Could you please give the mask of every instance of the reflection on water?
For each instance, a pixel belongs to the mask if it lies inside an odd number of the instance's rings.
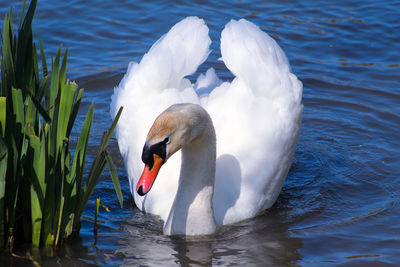
[[[70,1],[39,1],[34,28],[40,31],[47,56],[54,55],[60,43],[69,48],[69,77],[86,89],[82,111],[77,118],[81,125],[91,101],[95,103],[95,118],[89,152],[92,156],[104,130],[110,126],[109,105],[113,87],[118,84],[130,60],[138,61],[154,42],[174,24],[185,16],[194,15],[204,18],[210,29],[212,54],[199,70],[201,74],[211,66],[226,80],[233,76],[218,59],[220,31],[231,18],[244,17],[254,22],[276,39],[289,58],[293,71],[304,84],[303,101],[304,105],[302,130],[293,165],[277,203],[266,213],[254,219],[223,228],[214,236],[197,239],[162,236],[162,224],[157,217],[142,213],[134,206],[122,160],[119,155],[116,139],[111,140],[109,148],[117,164],[125,201],[124,209],[119,209],[110,180],[107,176],[101,181],[92,198],[99,197],[111,208],[111,213],[101,212],[100,217],[101,222],[96,244],[90,219],[83,222],[80,239],[58,250],[53,257],[43,257],[40,261],[45,266],[61,265],[144,266],[209,266],[213,265],[260,266],[323,266],[336,265],[381,266],[385,264],[399,265],[400,229],[400,178],[400,138],[399,134],[400,116],[400,62],[399,21],[400,7],[397,0],[380,1],[362,0],[318,2],[314,1],[192,1],[187,3],[180,1],[116,1],[74,0]],[[14,5],[14,15],[21,9],[22,1],[2,0],[0,4],[0,14],[3,18],[10,5]],[[0,261],[1,266],[30,264],[19,259],[3,257]],[[94,213],[94,206],[91,202],[83,215],[91,218]],[[194,81],[198,74],[188,77]],[[71,139],[76,142],[77,131]]]
[[[122,246],[116,251],[124,256],[124,265],[146,265],[150,263],[156,266],[170,266],[177,263],[182,266],[207,266],[218,265],[227,266],[231,265],[242,266],[248,264],[256,266],[262,263],[266,266],[287,265],[295,264],[301,259],[301,255],[298,251],[302,246],[302,238],[289,237],[287,224],[283,222],[282,214],[278,207],[274,206],[271,210],[256,218],[237,224],[223,227],[216,235],[200,237],[170,237],[162,235],[162,224],[155,216],[136,213],[134,218],[130,218],[122,224],[123,232],[129,233],[117,243]]]
[[[187,240],[184,238],[174,237],[170,239],[174,245],[175,254],[172,254],[177,258],[176,262],[183,266],[212,266],[212,260],[213,256],[212,249],[212,245],[210,241],[194,240]]]

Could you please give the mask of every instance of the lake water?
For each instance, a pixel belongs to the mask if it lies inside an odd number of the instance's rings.
[[[156,40],[178,21],[191,14],[204,18],[210,30],[213,51],[206,63],[199,68],[200,73],[213,66],[224,80],[233,77],[218,59],[220,31],[231,18],[245,18],[257,24],[275,39],[287,54],[294,72],[304,84],[303,98],[304,108],[302,129],[292,168],[276,204],[264,214],[253,219],[223,228],[215,236],[205,239],[186,239],[162,236],[162,223],[154,216],[142,213],[136,208],[130,195],[127,177],[115,138],[111,140],[109,148],[117,164],[124,196],[124,208],[120,209],[107,173],[94,192],[93,199],[99,196],[112,212],[101,211],[98,237],[94,237],[92,221],[85,217],[93,217],[94,205],[92,201],[86,210],[80,239],[72,242],[57,251],[53,257],[44,257],[41,263],[45,266],[59,265],[70,266],[100,265],[183,266],[373,266],[400,265],[400,19],[400,4],[397,0],[379,1],[366,0],[342,1],[190,1],[93,1],[43,1],[38,3],[34,26],[35,31],[39,30],[48,56],[54,56],[60,43],[69,48],[69,78],[86,89],[80,120],[81,124],[90,103],[95,102],[95,119],[90,150],[93,156],[102,133],[111,124],[109,105],[114,86],[118,84],[130,61],[138,61]],[[21,1],[1,0],[0,15],[4,17],[12,3],[16,14],[21,10]],[[14,258],[5,258],[3,263],[26,266],[30,263]]]

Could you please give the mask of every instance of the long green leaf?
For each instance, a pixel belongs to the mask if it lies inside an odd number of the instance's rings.
[[[95,186],[98,182],[103,172],[106,165],[106,161],[104,151],[102,151],[98,153],[96,158],[90,170],[89,175],[85,184],[82,198],[80,200],[77,215],[81,216],[83,212],[83,211],[87,204],[94,190]]]
[[[49,124],[46,124],[43,130],[44,140],[46,147],[46,156],[47,162],[45,170],[46,174],[45,176],[46,182],[46,193],[45,197],[44,210],[46,211],[43,216],[42,239],[43,243],[49,246],[53,245],[55,238],[53,231],[53,219],[55,212],[56,207],[55,198],[55,180],[57,177],[54,170],[56,164],[55,159],[51,158],[53,156],[50,152],[51,141],[50,126]]]
[[[51,118],[55,118],[55,113],[58,112],[56,105],[57,105],[57,101],[56,100],[59,93],[59,64],[61,55],[61,51],[62,47],[61,44],[57,52],[54,62],[52,62],[52,73],[50,89],[50,96],[48,106],[48,108]]]
[[[84,191],[82,191],[83,170],[85,165],[85,161],[88,144],[92,123],[93,119],[94,107],[93,102],[90,107],[87,115],[83,125],[81,131],[76,148],[73,165],[71,172],[71,176],[74,181],[75,185],[75,189],[73,193],[75,193],[77,198],[77,202],[75,212],[74,225],[78,224],[80,219],[81,213],[86,205],[82,203],[82,198],[84,195]]]
[[[33,134],[34,130],[35,130],[34,127],[38,114],[37,115],[37,110],[35,104],[30,96],[27,96],[25,99],[25,106],[26,104],[25,114],[24,114],[26,126],[27,134]]]
[[[104,136],[104,140],[103,140],[101,145],[101,149],[105,149],[108,144],[109,140],[111,137],[114,131],[118,121],[120,117],[123,110],[123,106],[122,108],[121,106],[117,114],[114,119],[113,123],[112,124],[107,132],[108,133]]]
[[[62,194],[64,198],[63,208],[62,212],[62,216],[60,216],[60,220],[58,224],[59,231],[59,235],[58,240],[63,240],[66,236],[67,228],[66,228],[69,222],[71,215],[74,211],[74,206],[76,202],[71,197],[71,192],[72,186],[70,182],[70,171],[71,155],[68,149],[68,144],[65,144],[65,151],[62,152],[65,153],[65,158],[63,163],[64,165],[64,169]]]
[[[52,62],[52,74],[50,90],[50,102],[48,106],[50,107],[49,111],[52,121],[50,125],[50,136],[54,138],[50,138],[50,148],[49,146],[50,155],[56,165],[59,158],[59,154],[62,148],[62,143],[59,139],[58,128],[58,122],[59,124],[58,118],[60,102],[61,94],[59,83],[59,65],[61,54],[62,45],[60,47],[57,52],[54,62]],[[55,173],[56,177],[60,174],[57,171],[59,170],[55,169]],[[58,189],[57,180],[55,180],[55,184]]]
[[[38,33],[39,46],[40,50],[42,64],[43,74],[44,79],[48,74],[47,60],[46,62],[46,60],[44,51],[41,39],[39,32]]]
[[[6,120],[6,97],[0,97],[0,122],[1,132],[3,137],[5,136]]]
[[[28,138],[30,138],[30,145],[32,152],[30,160],[32,161],[33,168],[31,177],[32,181],[30,190],[31,196],[31,206],[32,228],[32,243],[35,247],[39,247],[40,241],[42,222],[42,213],[45,191],[45,171],[44,164],[41,164],[41,156],[44,156],[44,150],[41,145],[41,141],[39,137],[32,135]]]
[[[75,99],[71,114],[68,124],[66,136],[69,137],[76,119],[80,106],[81,100],[83,96],[84,89],[80,88],[78,92]]]
[[[34,103],[36,108],[43,117],[45,120],[45,121],[49,122],[51,119],[49,115],[46,110],[42,107],[41,103],[40,103],[33,95],[31,99],[33,103]]]
[[[22,91],[18,89],[12,88],[12,97],[13,107],[13,111],[16,117],[16,122],[20,124],[21,124],[21,126],[25,125],[24,107],[24,103],[23,98]]]
[[[39,201],[38,193],[35,189],[33,185],[31,185],[31,192],[30,190],[31,196],[31,208],[32,228],[32,245],[35,247],[39,247],[40,243],[41,230],[42,224],[42,212],[41,208],[42,208]]]
[[[92,104],[89,109],[86,117],[80,132],[80,135],[76,147],[72,168],[71,173],[71,178],[76,186],[76,190],[75,192],[78,196],[78,201],[81,194],[81,190],[83,175],[83,170],[85,165],[85,161],[88,144],[92,125],[94,110],[94,105]]]
[[[35,96],[37,94],[37,90],[39,83],[40,79],[39,67],[38,62],[37,49],[35,44],[33,44],[33,51],[32,49],[33,55],[33,75],[34,81],[32,81],[33,84],[31,85],[33,94],[31,95]]]
[[[71,113],[77,87],[78,86],[74,83],[67,83],[61,91],[61,95],[60,102],[58,117],[58,125],[57,134],[58,142],[57,146],[61,146],[61,142],[67,137],[67,130],[69,121],[71,117]]]
[[[66,78],[67,59],[68,55],[68,47],[65,51],[62,63],[60,70],[59,77],[59,82],[62,90],[65,84]]]
[[[115,191],[119,201],[121,209],[123,206],[123,200],[122,193],[118,177],[114,164],[111,158],[111,157],[107,151],[105,151],[105,157],[107,161],[112,179]]]
[[[24,18],[22,25],[21,24],[20,29],[31,29],[31,25],[32,25],[33,18],[36,8],[37,4],[37,0],[31,0],[31,2],[28,9],[27,13]]]
[[[21,14],[24,14],[25,12],[26,4],[26,0],[23,1],[22,11],[21,9]],[[24,16],[21,15],[19,23],[19,27],[23,26],[22,25]]]
[[[66,176],[69,175],[69,166],[66,166],[68,157],[67,153],[68,145],[65,141],[62,145],[57,161],[56,177],[59,177],[56,180],[55,190],[56,194],[56,210],[53,223],[53,232],[55,236],[55,245],[57,245],[59,240],[60,232],[60,228],[64,211],[64,204],[65,200],[64,193],[64,188],[67,180]]]
[[[80,202],[79,213],[76,214],[80,217],[82,213],[84,208],[87,204],[94,190],[94,188],[100,179],[105,167],[107,162],[105,149],[118,121],[124,107],[121,107],[118,112],[111,126],[110,127],[109,131],[105,131],[102,138],[102,142],[98,151],[96,157],[90,170],[89,175],[85,184],[84,189],[83,196]]]
[[[60,206],[59,211],[58,221],[56,225],[57,225],[56,229],[57,233],[56,234],[55,245],[57,245],[59,240],[61,227],[62,218],[63,214],[64,206],[65,199],[64,196],[61,196]]]
[[[96,198],[95,207],[95,211],[94,226],[94,231],[95,235],[97,235],[98,227],[97,221],[98,219],[99,210],[100,202],[100,198]]]
[[[12,27],[11,18],[6,15],[4,22],[3,31],[2,57],[4,61],[5,69],[4,69],[6,81],[4,80],[2,81],[3,83],[7,81],[8,82],[8,86],[10,89],[13,84],[15,87],[15,81],[14,60],[12,50],[11,48],[13,35],[12,31]]]
[[[37,3],[37,0],[32,0],[27,12],[25,16],[22,24],[19,28],[18,33],[18,39],[15,60],[16,87],[21,89],[31,91],[31,94],[33,88],[30,86],[33,78],[34,73],[33,62],[34,62],[33,55],[33,47],[32,22]]]
[[[7,146],[2,136],[0,136],[0,250],[3,250],[7,239],[5,209],[6,204],[5,201],[5,196],[6,182],[5,178],[6,178],[7,165],[8,155],[8,151]]]
[[[36,99],[39,99],[41,101],[46,94],[48,91],[49,93],[50,84],[50,80],[48,75],[47,75],[43,77],[39,84],[39,90],[38,90],[36,95]],[[49,119],[45,121],[50,121],[50,115],[49,117],[48,115]]]

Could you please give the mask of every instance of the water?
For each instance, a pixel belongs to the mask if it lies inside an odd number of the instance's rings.
[[[400,264],[400,205],[400,126],[400,4],[394,0],[382,2],[369,0],[339,1],[209,1],[193,1],[189,3],[182,1],[75,1],[39,1],[34,28],[40,31],[48,57],[54,55],[60,43],[69,48],[69,77],[86,89],[80,124],[91,102],[95,102],[95,120],[91,151],[93,156],[102,133],[111,123],[108,112],[112,90],[125,73],[128,61],[138,61],[151,45],[175,23],[188,15],[195,15],[204,18],[210,29],[213,53],[199,71],[213,67],[226,79],[233,77],[218,59],[220,31],[231,18],[246,18],[259,25],[275,39],[287,54],[294,72],[304,84],[303,100],[304,106],[302,130],[292,167],[281,194],[273,208],[256,218],[223,228],[215,236],[204,239],[191,239],[173,238],[162,235],[162,224],[156,217],[142,213],[135,207],[129,192],[127,178],[115,139],[111,140],[110,150],[117,164],[124,195],[124,208],[120,210],[107,174],[97,188],[93,197],[99,197],[110,207],[111,213],[101,212],[99,233],[96,239],[92,231],[93,223],[85,217],[94,216],[93,202],[86,209],[80,238],[57,251],[54,256],[41,259],[44,266],[56,264],[82,266],[90,265],[113,266],[117,265],[170,266],[179,265],[280,266],[379,266]],[[2,0],[0,4],[0,13],[3,17],[12,3],[16,14],[21,9],[21,1]],[[16,265],[29,264],[21,260],[8,258],[4,262]]]

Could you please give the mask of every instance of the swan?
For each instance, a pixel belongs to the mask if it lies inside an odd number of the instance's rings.
[[[160,216],[164,223],[163,233],[167,235],[202,235],[213,234],[222,226],[254,217],[272,206],[278,197],[291,165],[301,126],[302,112],[302,84],[292,72],[286,55],[276,42],[256,25],[244,19],[232,20],[226,24],[221,34],[221,59],[235,77],[230,83],[221,81],[212,67],[206,73],[199,75],[194,85],[185,77],[194,73],[210,54],[208,28],[203,20],[197,17],[188,17],[177,23],[151,47],[139,63],[131,62],[125,75],[119,85],[115,87],[110,106],[111,117],[115,116],[120,106],[125,106],[116,131],[119,148],[127,170],[130,188],[137,207],[143,211]]]

